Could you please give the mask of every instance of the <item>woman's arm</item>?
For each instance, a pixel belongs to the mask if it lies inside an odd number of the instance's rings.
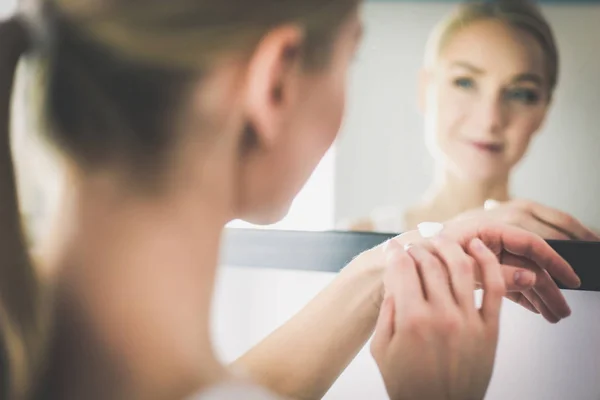
[[[364,253],[344,268],[337,278],[295,316],[234,363],[235,367],[240,367],[255,381],[282,395],[297,399],[321,399],[331,386],[364,345],[371,335],[377,319],[382,298],[382,280],[383,264],[379,262],[378,247]],[[413,232],[398,236],[399,243],[406,243],[417,234]]]
[[[331,284],[294,317],[234,363],[241,368],[255,381],[284,396],[299,399],[318,399],[322,397],[368,339],[374,328],[383,296],[384,244],[363,253],[352,261]],[[533,289],[538,291],[539,304],[549,309],[558,320],[567,317],[570,313],[567,303],[555,282],[549,278],[554,277],[570,288],[578,287],[579,281],[572,269],[546,242],[537,235],[509,225],[483,219],[475,218],[446,224],[441,235],[464,246],[475,238],[479,238],[506,264],[515,259],[516,264],[502,265],[502,273],[508,291],[516,294]],[[411,243],[420,243],[427,245],[417,231],[411,231],[396,238],[401,246]]]

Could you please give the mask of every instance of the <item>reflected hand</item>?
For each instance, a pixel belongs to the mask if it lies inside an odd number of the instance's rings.
[[[566,240],[600,241],[600,236],[585,226],[575,218],[568,214],[561,211],[535,202],[524,200],[514,200],[506,202],[497,202],[492,200],[488,200],[483,209],[478,209],[466,212],[456,217],[456,220],[460,220],[472,218],[488,218],[495,221],[502,222],[522,228],[538,235],[545,239]]]
[[[406,251],[394,240],[387,245],[387,267],[384,279],[386,298],[382,305],[371,347],[371,351],[383,377],[390,399],[481,399],[485,395],[492,373],[498,338],[499,317],[505,285],[497,257],[478,238],[468,242],[466,251],[454,241],[438,240],[430,249],[417,245]],[[473,291],[476,275],[480,276],[485,294],[481,310],[475,306]]]

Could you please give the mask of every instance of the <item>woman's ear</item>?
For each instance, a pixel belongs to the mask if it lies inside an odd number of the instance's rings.
[[[251,128],[255,137],[256,145],[269,147],[273,145],[285,131],[285,126],[293,111],[298,97],[298,91],[301,84],[301,50],[303,42],[303,31],[297,27],[291,25],[278,28],[273,30],[263,37],[253,53],[248,63],[245,96],[245,113],[248,119],[248,124]]]

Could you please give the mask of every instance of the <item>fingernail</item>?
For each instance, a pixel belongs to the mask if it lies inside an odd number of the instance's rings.
[[[515,284],[519,286],[520,287],[529,287],[534,285],[535,283],[536,275],[532,271],[526,270],[519,270],[515,272],[514,277]]]
[[[567,286],[571,289],[576,289],[580,287],[582,283],[580,278],[577,276],[575,276],[575,277],[572,284],[568,285]]]
[[[474,246],[477,250],[482,250],[485,246],[483,242],[478,238],[476,238],[472,240],[473,247]]]
[[[414,248],[414,244],[410,242],[409,242],[404,245],[404,249],[405,251],[409,251],[413,246]]]
[[[399,246],[398,242],[394,239],[390,239],[386,241],[383,246],[383,253],[386,254],[398,249],[400,247]]]
[[[397,264],[401,258],[401,248],[394,246],[394,248],[387,251],[385,255],[385,259],[387,264],[390,265]]]

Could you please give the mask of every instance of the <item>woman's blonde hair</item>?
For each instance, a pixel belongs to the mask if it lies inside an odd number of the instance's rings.
[[[550,26],[539,7],[533,1],[525,0],[499,0],[477,1],[466,1],[458,6],[455,11],[437,25],[433,31],[427,43],[425,61],[426,65],[433,65],[448,44],[459,31],[473,23],[483,20],[495,20],[528,33],[538,42],[545,56],[545,61],[548,90],[551,97],[558,81],[559,65],[559,55],[554,35]]]
[[[31,59],[36,67],[35,101],[48,139],[82,168],[100,168],[118,163],[131,173],[143,172],[161,165],[171,145],[176,139],[170,127],[186,98],[188,88],[211,69],[223,53],[251,54],[258,43],[270,30],[285,24],[296,24],[304,33],[303,44],[297,53],[306,69],[315,70],[327,64],[333,42],[342,24],[356,8],[361,0],[46,0],[30,0],[30,9],[20,17],[0,23],[0,351],[0,398],[5,399],[23,399],[31,396],[47,346],[49,311],[44,289],[30,260],[20,221],[9,135],[10,102],[15,70],[21,56],[29,49],[36,50]]]

